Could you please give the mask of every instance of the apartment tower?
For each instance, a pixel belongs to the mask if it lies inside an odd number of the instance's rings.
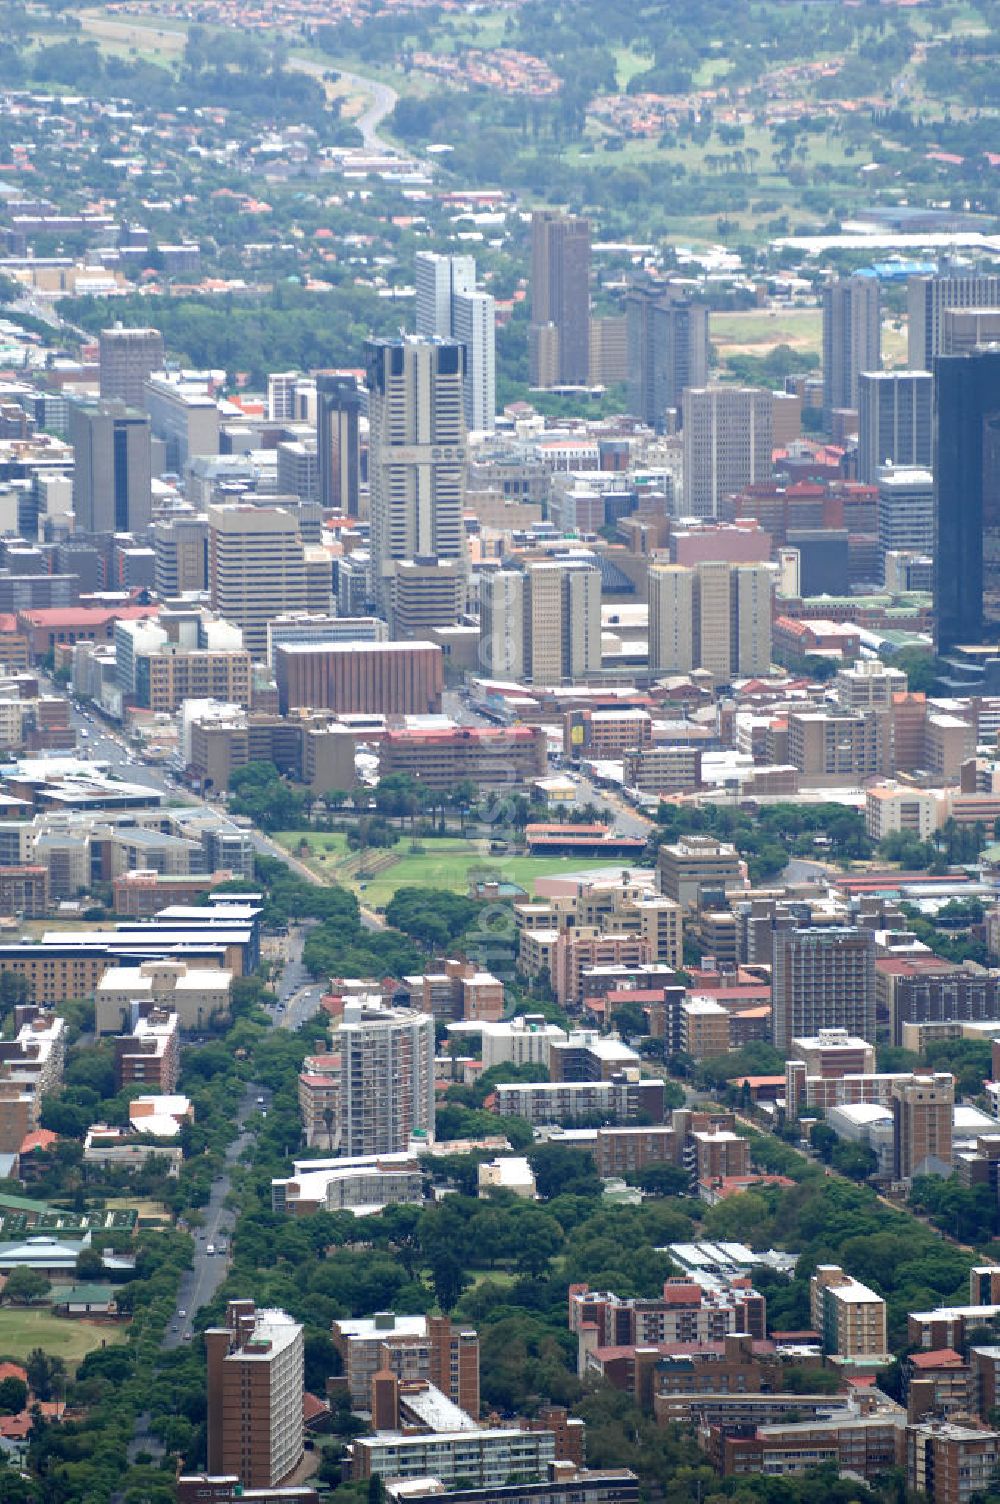
[[[881,369],[881,310],[879,281],[873,273],[861,273],[829,282],[823,287],[823,403],[827,424],[833,411],[840,409],[857,410],[859,399],[859,377],[862,372],[877,371]],[[919,363],[914,369],[925,369]]]
[[[710,561],[690,567],[654,562],[648,572],[649,632],[649,661],[652,674],[686,673],[698,668],[709,671],[720,684],[735,676],[767,674],[771,663],[771,602],[774,574],[769,565]]]
[[[630,412],[658,431],[665,429],[668,409],[681,410],[684,389],[704,387],[708,379],[709,328],[707,307],[692,302],[676,285],[661,287],[635,286],[626,294],[625,305]]]
[[[362,1003],[347,1003],[335,1043],[341,1059],[338,1134],[341,1155],[374,1155],[407,1151],[415,1134],[433,1137],[435,1113],[434,1082],[435,1025],[433,1015],[397,1009],[374,1008]]]
[[[587,386],[590,369],[590,292],[591,229],[589,220],[549,210],[536,210],[532,217],[532,250],[531,317],[532,385]]]
[[[303,1454],[304,1348],[302,1327],[281,1310],[256,1310],[253,1300],[231,1300],[227,1307],[225,1327],[205,1330],[207,1369],[207,1458],[209,1474],[237,1476],[243,1488],[274,1489],[294,1471]]]
[[[875,1037],[875,957],[873,932],[850,926],[778,928],[773,937],[772,998],[772,1029],[774,1046],[787,1054],[792,1038],[818,1035],[822,1029],[838,1028],[872,1043]]]
[[[464,406],[465,348],[455,340],[402,335],[398,338],[368,341],[366,348],[370,433],[369,461],[371,544],[377,599],[395,637],[410,631],[455,624],[464,606],[466,575],[463,512],[466,464]],[[396,582],[403,565],[420,567],[406,571],[407,620],[398,620]],[[425,613],[418,611],[421,597],[427,601]]]
[[[892,1111],[894,1132],[893,1139],[894,1179],[904,1180],[927,1174],[950,1175],[952,1167],[952,1143],[954,1104],[954,1078],[946,1073],[916,1075],[893,1081],[889,1105]]]

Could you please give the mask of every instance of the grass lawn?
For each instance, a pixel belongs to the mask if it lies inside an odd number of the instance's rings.
[[[371,908],[383,909],[398,888],[405,886],[436,887],[463,894],[468,890],[471,873],[485,870],[502,881],[514,883],[531,893],[534,878],[586,870],[588,864],[575,856],[535,857],[488,853],[488,841],[453,836],[424,841],[424,852],[412,854],[407,834],[391,852],[373,851],[374,859],[390,854],[395,860],[367,880],[363,895],[353,867],[343,870],[347,852],[345,835],[338,833],[308,833],[306,837],[313,852],[307,862],[321,876],[349,887]],[[296,855],[302,832],[278,833],[273,839]],[[596,862],[590,866],[607,866]]]
[[[99,1325],[75,1319],[57,1317],[45,1309],[27,1309],[4,1307],[0,1315],[0,1357],[22,1362],[32,1348],[41,1347],[49,1354],[61,1356],[73,1370],[90,1351],[101,1346],[119,1343],[125,1340],[127,1327],[113,1324]]]

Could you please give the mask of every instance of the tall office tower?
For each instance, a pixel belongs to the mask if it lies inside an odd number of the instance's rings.
[[[351,517],[360,516],[360,420],[364,406],[364,395],[353,376],[334,373],[319,373],[316,379],[317,401],[317,445],[320,504],[327,509],[336,509]]]
[[[907,284],[908,334],[908,364],[912,369],[932,371],[934,358],[943,353],[943,312],[949,309],[1000,309],[1000,274],[961,273],[945,275],[911,277]]]
[[[587,385],[589,377],[590,295],[590,221],[548,210],[536,210],[532,217],[532,250],[531,323],[538,333],[532,343],[533,360],[532,385]],[[541,380],[541,376],[550,375],[554,366],[555,380]]]
[[[525,672],[524,639],[524,611],[526,576],[522,570],[501,569],[483,575],[480,581],[480,630],[479,661],[482,672],[488,678],[518,682],[523,679]]]
[[[708,379],[709,327],[707,308],[691,302],[678,288],[668,284],[665,288],[638,286],[631,288],[625,299],[630,412],[658,431],[664,430],[668,408],[681,409],[684,389],[704,387]]]
[[[873,932],[850,926],[776,929],[773,938],[772,999],[772,1030],[774,1046],[787,1053],[793,1038],[818,1035],[821,1029],[840,1028],[871,1043],[875,1038],[875,957]]]
[[[118,402],[102,402],[73,404],[70,411],[70,441],[74,451],[73,504],[77,531],[89,533],[128,532],[143,536],[152,521],[150,420],[147,415]]]
[[[444,255],[422,250],[415,257],[416,307],[416,333],[426,337],[452,338],[452,302],[456,295],[474,293],[476,288],[476,260],[470,255]]]
[[[242,630],[244,645],[256,661],[267,659],[267,622],[275,616],[308,609],[305,551],[294,515],[283,509],[242,503],[208,507],[208,554],[209,586],[212,609]]]
[[[304,1343],[302,1327],[282,1310],[257,1310],[252,1299],[228,1301],[225,1327],[207,1329],[204,1334],[207,1365],[207,1459],[209,1475],[234,1475],[243,1488],[273,1489],[291,1475],[303,1454]]]
[[[454,624],[463,608],[465,564],[463,509],[466,466],[466,432],[463,412],[464,348],[455,341],[411,336],[368,341],[366,351],[370,431],[369,464],[371,540],[376,594],[381,611],[396,635],[396,579],[404,564],[419,566],[424,582],[420,587],[411,568],[407,572],[408,615],[412,617],[419,589],[424,588],[428,603],[423,628]],[[439,573],[456,587],[443,593],[434,573],[437,565],[443,566]]]
[[[934,546],[934,480],[930,470],[896,466],[888,466],[877,472],[879,546],[884,578],[887,553],[902,551],[931,556]]]
[[[858,480],[865,484],[876,484],[880,467],[891,465],[927,469],[932,460],[932,377],[929,371],[862,372],[858,379],[859,438],[858,449]]]
[[[823,287],[823,404],[827,423],[835,409],[858,409],[858,379],[861,372],[876,371],[881,368],[881,310],[879,281],[873,274],[858,274],[851,277],[830,282]],[[918,362],[913,369],[921,370],[926,368]]]
[[[941,310],[940,321],[940,347],[938,353],[945,355],[969,353],[978,347],[1000,343],[1000,307],[990,308],[946,308]]]
[[[938,357],[934,364],[935,605],[936,643],[940,653],[961,645],[1000,641],[1000,351],[988,350],[965,355]]]
[[[773,430],[773,394],[760,388],[711,386],[688,389],[684,395],[683,458],[684,514],[698,516],[718,516],[721,502],[729,495],[770,479],[772,470]]]
[[[476,291],[476,265],[473,257],[440,255],[432,252],[418,252],[416,256],[416,325],[418,335],[456,340],[465,346],[464,413],[467,431],[492,431],[495,426],[495,301],[490,295]]]
[[[434,1073],[435,1028],[432,1014],[408,1010],[375,1008],[359,1003],[347,1002],[336,1042],[341,1059],[338,1116],[339,1152],[344,1155],[371,1155],[407,1151],[414,1134],[432,1138],[435,1119]]]
[[[164,342],[161,332],[154,328],[127,328],[117,326],[99,332],[99,390],[101,398],[120,401],[137,408],[143,407],[143,390],[145,381],[152,373],[163,369],[165,360]]]
[[[208,522],[205,516],[197,515],[157,521],[153,528],[154,576],[156,592],[162,601],[189,592],[205,592],[208,588]]]
[[[709,561],[690,567],[653,562],[648,575],[650,672],[656,674],[687,672],[697,668],[709,671],[720,684],[736,676],[768,673],[771,663],[771,599],[775,572],[767,565]]]
[[[913,1075],[893,1082],[889,1102],[893,1117],[894,1179],[899,1180],[930,1174],[950,1175],[952,1168],[952,1148],[955,1084],[953,1076],[947,1073]]]
[[[596,563],[589,559],[556,559],[529,563],[526,567],[523,619],[523,645],[525,677],[534,685],[574,684],[601,669],[601,575]]]
[[[495,428],[496,395],[495,328],[495,303],[492,296],[483,292],[457,293],[453,299],[452,334],[466,349],[466,367],[463,394],[465,423],[468,430],[478,432],[492,432]]]

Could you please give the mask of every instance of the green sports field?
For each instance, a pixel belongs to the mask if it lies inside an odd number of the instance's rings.
[[[450,837],[425,841],[422,853],[411,853],[409,837],[404,836],[396,846],[387,851],[373,850],[365,858],[370,877],[359,876],[358,856],[347,851],[345,838],[342,833],[305,835],[311,853],[304,859],[311,868],[331,882],[339,882],[355,891],[369,908],[383,909],[400,886],[423,886],[467,893],[470,881],[479,874],[517,885],[530,894],[534,878],[586,870],[588,863],[578,856],[534,857],[489,853],[487,841]],[[303,832],[285,832],[273,839],[298,856]],[[589,863],[591,867],[608,866],[604,863]]]
[[[127,1328],[123,1325],[99,1325],[69,1318],[59,1318],[44,1308],[26,1309],[5,1306],[0,1312],[0,1359],[23,1361],[33,1348],[40,1347],[52,1356],[61,1356],[72,1371],[89,1352],[104,1345],[118,1344],[125,1340]]]

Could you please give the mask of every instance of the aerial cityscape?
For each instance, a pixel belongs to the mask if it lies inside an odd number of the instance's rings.
[[[1000,1504],[1000,72],[1000,0],[429,0],[0,0],[0,1504]]]

